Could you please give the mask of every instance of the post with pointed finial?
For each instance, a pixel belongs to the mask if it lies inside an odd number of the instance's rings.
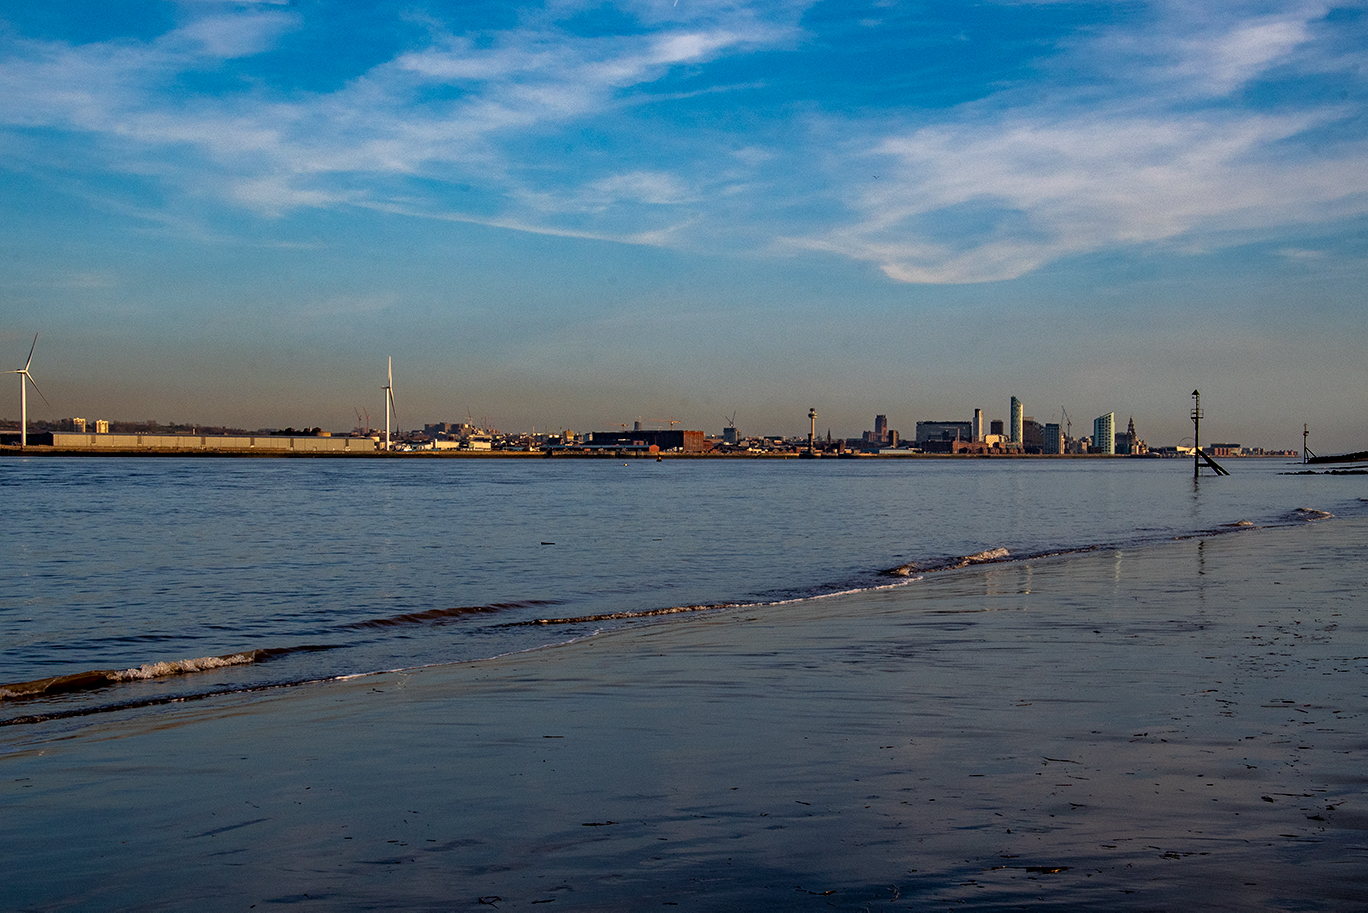
[[[1192,394],[1194,402],[1191,415],[1194,425],[1194,478],[1198,478],[1202,454],[1200,443],[1200,421],[1204,414],[1200,406],[1200,391],[1194,390]]]

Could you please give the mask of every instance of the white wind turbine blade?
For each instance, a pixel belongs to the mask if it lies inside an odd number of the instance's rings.
[[[392,357],[388,361],[388,384],[386,388],[391,411],[397,420],[397,408],[393,394]]]
[[[51,402],[47,401],[45,395],[41,391],[36,382],[26,369],[25,371],[15,373],[21,373],[23,378],[27,378],[28,381],[43,400],[45,404],[51,407]]]
[[[36,348],[36,341],[38,337],[37,332],[35,335],[28,358],[22,371],[22,372],[26,374],[31,364],[34,352]]]

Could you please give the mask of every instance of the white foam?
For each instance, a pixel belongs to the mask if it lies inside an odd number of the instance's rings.
[[[110,671],[105,675],[109,680],[119,682],[138,681],[170,676],[200,672],[226,667],[253,663],[257,654],[253,651],[222,656],[212,656],[163,662],[146,663],[136,668],[119,671]]]

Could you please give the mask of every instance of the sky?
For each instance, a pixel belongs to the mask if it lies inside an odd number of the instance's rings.
[[[0,369],[21,368],[36,332],[30,419],[87,418],[343,430],[382,423],[386,359],[392,357],[399,426],[468,419],[503,430],[610,430],[637,420],[719,432],[733,413],[742,434],[806,434],[811,407],[821,433],[857,437],[881,413],[908,438],[919,420],[1006,419],[1012,395],[1041,423],[1068,418],[1077,437],[1109,411],[1153,446],[1191,441],[1191,391],[1202,390],[1203,440],[1300,449],[1304,422],[1317,453],[1368,447],[1368,4],[1305,2],[982,2],[653,0],[516,2],[104,1],[0,5]],[[17,376],[0,389],[0,417],[18,419]]]

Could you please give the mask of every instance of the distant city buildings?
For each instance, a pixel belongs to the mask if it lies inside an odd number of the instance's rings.
[[[394,450],[431,451],[597,452],[603,456],[620,451],[689,453],[789,454],[802,450],[850,457],[869,454],[1056,455],[1179,456],[1192,450],[1181,446],[1151,448],[1138,436],[1133,415],[1122,432],[1115,429],[1116,413],[1111,411],[1094,419],[1091,436],[1072,437],[1069,415],[1061,406],[1058,422],[1041,423],[1025,413],[1022,401],[1014,395],[1009,399],[1010,419],[988,421],[982,408],[974,408],[970,420],[917,421],[915,438],[907,441],[891,426],[888,413],[875,414],[872,429],[858,438],[834,439],[829,428],[824,441],[816,436],[815,410],[809,410],[810,427],[806,438],[770,436],[742,438],[732,416],[719,436],[675,429],[678,420],[646,420],[670,423],[668,431],[643,428],[641,420],[615,426],[622,430],[579,435],[572,431],[507,433],[480,427],[469,421],[427,423],[418,431],[395,431]],[[33,423],[28,436],[62,434],[63,446],[102,449],[126,445],[102,438],[110,434],[138,436],[137,449],[227,449],[366,450],[361,440],[377,441],[376,433],[369,428],[369,417],[357,412],[358,426],[346,436],[352,443],[319,444],[304,439],[332,436],[320,428],[244,430],[212,427],[67,418]],[[1297,452],[1244,447],[1235,443],[1207,444],[1206,453],[1218,458],[1249,456],[1297,456]],[[17,443],[18,436],[9,431],[16,423],[0,419],[0,445]],[[261,442],[276,437],[293,439],[294,443]]]
[[[900,440],[899,431],[889,428],[886,414],[879,414],[875,416],[874,431],[865,431],[860,443],[878,448],[887,447],[897,447]]]
[[[1135,429],[1133,417],[1129,417],[1127,431],[1115,434],[1115,444],[1114,453],[1124,455],[1141,455],[1149,451],[1145,443],[1138,438]]]

